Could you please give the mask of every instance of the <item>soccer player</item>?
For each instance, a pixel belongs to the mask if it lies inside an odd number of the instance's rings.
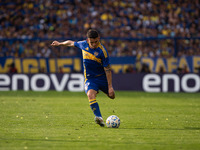
[[[114,99],[115,97],[115,93],[112,84],[112,75],[110,66],[108,53],[106,49],[100,42],[100,38],[99,34],[96,30],[92,29],[89,29],[87,33],[87,40],[75,42],[75,41],[68,40],[63,42],[53,41],[51,45],[54,46],[60,46],[62,45],[70,47],[77,47],[81,49],[82,50],[83,64],[84,68],[85,86],[85,93],[86,93],[89,100],[90,106],[95,116],[95,122],[101,126],[104,127],[105,125],[100,111],[99,106],[96,100],[96,96],[100,90],[107,94],[108,98]]]

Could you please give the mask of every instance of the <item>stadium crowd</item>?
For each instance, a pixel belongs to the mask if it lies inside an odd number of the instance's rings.
[[[160,57],[173,57],[175,50],[178,50],[176,56],[195,55],[200,55],[200,39],[189,39],[189,38],[200,37],[200,16],[199,12],[200,8],[200,4],[199,0],[187,1],[189,0],[103,0],[99,1],[87,0],[30,0],[26,1],[22,0],[8,0],[0,2],[0,56],[29,57],[51,57],[74,56],[81,53],[77,49],[64,47],[56,48],[49,47],[53,39],[59,39],[63,40],[68,39],[85,39],[86,31],[90,28],[95,28],[99,30],[103,43],[109,52],[110,56],[135,56],[139,59],[141,56]],[[173,37],[187,38],[174,40]],[[169,39],[162,39],[166,37]]]

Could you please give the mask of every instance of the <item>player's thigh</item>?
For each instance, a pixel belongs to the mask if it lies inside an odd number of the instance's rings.
[[[103,81],[105,82],[100,82],[98,85],[99,89],[105,93],[106,94],[108,94],[108,85],[107,81]]]
[[[90,80],[87,80],[85,83],[85,92],[88,96],[88,91],[93,90],[97,92],[98,92],[99,89],[97,84],[94,82]],[[92,91],[92,93],[93,93],[93,92]]]

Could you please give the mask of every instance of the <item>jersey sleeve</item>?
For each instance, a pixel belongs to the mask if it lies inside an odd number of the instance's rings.
[[[74,43],[74,46],[79,48],[82,49],[83,49],[85,43],[86,43],[85,39],[84,41],[79,41]]]
[[[103,55],[102,58],[102,63],[103,67],[107,67],[110,63],[109,60],[109,56],[107,51],[105,47],[103,45],[102,52],[103,52],[102,55]]]

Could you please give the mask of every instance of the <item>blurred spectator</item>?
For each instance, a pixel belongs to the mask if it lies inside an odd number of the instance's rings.
[[[62,66],[61,68],[60,66],[59,69],[58,73],[64,73],[63,70]]]
[[[184,65],[183,68],[179,68],[181,67],[177,68],[177,73],[184,74],[189,73],[189,72],[186,65]]]
[[[39,73],[45,73],[46,72],[44,67],[40,67],[42,68],[39,68]]]
[[[151,73],[151,72],[148,65],[144,63],[142,65],[141,71],[139,72],[144,73]]]
[[[12,73],[17,73],[17,68],[15,67],[15,63],[13,63],[8,66],[9,67],[9,71],[7,72]]]
[[[130,65],[126,68],[125,73],[136,73],[136,72],[135,68],[131,65]]]
[[[159,69],[159,73],[162,73],[160,74],[165,73],[164,67],[162,65]]]

